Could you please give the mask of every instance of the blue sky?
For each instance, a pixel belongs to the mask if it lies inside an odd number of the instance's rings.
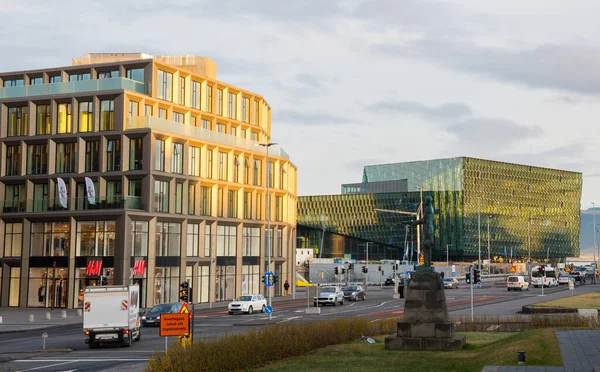
[[[448,2],[440,1],[349,0],[247,1],[152,1],[106,0],[102,2],[59,0],[51,2],[3,0],[0,15],[4,22],[0,34],[0,71],[7,71],[69,65],[72,58],[90,52],[143,52],[153,54],[196,54],[209,57],[217,63],[217,79],[263,94],[272,107],[272,140],[281,144],[299,168],[299,195],[339,193],[341,183],[360,182],[363,165],[455,156],[469,156],[584,172],[582,208],[587,209],[593,200],[600,204],[600,137],[596,131],[600,112],[600,34],[596,31],[600,4],[593,1],[566,2],[501,0]]]

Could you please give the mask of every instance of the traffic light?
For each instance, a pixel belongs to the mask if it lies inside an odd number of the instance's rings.
[[[473,271],[474,275],[474,279],[473,277],[474,283],[479,283],[480,279],[480,270],[478,269],[476,269]]]
[[[382,267],[381,269],[381,266],[378,266],[378,271],[381,271]]]
[[[108,284],[108,279],[106,277],[102,276],[101,279],[101,285],[103,286],[107,286]]]
[[[367,269],[366,266],[362,266],[362,271],[363,273],[367,273]]]
[[[400,266],[396,263],[395,265],[394,263],[394,271],[398,271],[399,267]]]
[[[340,269],[342,270],[341,273],[344,274],[346,273],[346,269],[344,268]]]
[[[261,278],[262,283],[265,283],[265,277],[264,274]]]
[[[354,269],[354,265],[355,264],[351,263],[349,265],[349,270],[353,270]]]
[[[538,270],[538,274],[542,275],[543,276],[545,272],[545,269],[543,265],[539,265],[537,268]]]
[[[273,275],[273,281],[274,283],[278,283],[278,275]]]
[[[338,267],[335,267],[334,270],[335,275],[338,275],[339,273]]]
[[[465,277],[467,285],[468,284],[472,283],[471,282],[471,276],[470,271],[466,273],[466,277]]]
[[[187,281],[180,283],[180,300],[186,302],[189,300],[189,284]]]

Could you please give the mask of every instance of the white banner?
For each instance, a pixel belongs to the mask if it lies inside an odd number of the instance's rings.
[[[67,207],[67,192],[66,185],[63,179],[58,177],[57,181],[59,200],[62,207],[66,209]]]
[[[95,188],[93,182],[90,178],[86,177],[85,176],[86,194],[87,198],[90,205],[95,205]]]

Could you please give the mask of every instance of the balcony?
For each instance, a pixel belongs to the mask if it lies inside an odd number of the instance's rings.
[[[153,117],[141,116],[128,119],[127,126],[127,130],[149,128],[183,137],[191,137],[200,141],[212,143],[216,145],[223,145],[235,148],[242,148],[252,152],[266,154],[266,149],[262,146],[255,146],[258,142],[234,136],[176,122]],[[281,148],[277,146],[269,148],[269,156],[284,158],[289,160],[289,155]]]
[[[52,95],[102,91],[119,90],[129,90],[139,93],[146,94],[146,89],[145,84],[137,81],[124,78],[111,78],[109,79],[88,80],[32,85],[0,88],[0,99],[11,98],[15,98]]]
[[[146,210],[141,197],[127,196],[118,196],[108,199],[106,197],[96,198],[96,204],[89,204],[88,197],[80,198],[73,198],[67,199],[67,208],[63,208],[58,199],[51,198],[47,198],[31,200],[8,200],[0,201],[0,211],[5,214],[13,213],[36,212],[63,211],[107,210],[112,209],[123,209]]]

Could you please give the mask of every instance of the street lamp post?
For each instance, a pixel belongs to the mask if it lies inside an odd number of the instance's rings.
[[[597,265],[596,258],[596,230],[595,232],[596,227],[596,223],[595,216],[596,218],[595,207],[595,202],[592,202],[593,214],[593,243],[594,261],[594,265],[592,283],[595,283]]]
[[[271,270],[271,243],[270,215],[271,211],[270,204],[270,194],[269,196],[270,180],[271,180],[269,172],[269,147],[276,145],[278,143],[261,143],[255,144],[259,146],[265,147],[266,151],[266,170],[267,168],[266,177],[267,210],[267,239],[266,248],[268,260],[268,270]],[[270,287],[268,290],[268,304],[270,308],[272,304],[272,296],[271,294],[272,290]],[[273,319],[272,318],[272,311],[269,315],[269,320]]]
[[[490,221],[492,218],[492,214],[488,215],[487,233],[488,241],[488,275],[491,274],[491,266],[490,247]]]
[[[481,211],[480,198],[480,194],[478,194],[478,265],[477,265],[479,270],[481,270],[481,217]]]

